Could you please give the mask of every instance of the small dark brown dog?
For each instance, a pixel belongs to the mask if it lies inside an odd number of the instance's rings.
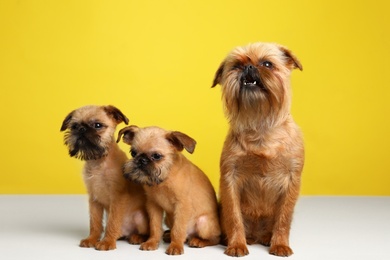
[[[158,248],[162,235],[162,227],[163,211],[167,212],[165,222],[170,229],[170,244],[165,253],[171,255],[184,254],[183,246],[187,238],[189,247],[203,247],[219,244],[220,232],[216,195],[214,190],[207,176],[196,166],[187,159],[181,152],[185,148],[190,154],[194,151],[196,143],[192,138],[180,132],[175,131],[171,132],[157,127],[138,128],[137,126],[129,126],[119,131],[118,142],[123,134],[123,141],[131,146],[131,154],[133,158],[124,165],[124,172],[127,177],[136,182],[144,185],[147,197],[147,208],[150,218],[150,238],[145,242],[141,244],[140,250],[154,250]]]
[[[242,47],[236,47],[221,64],[216,73],[212,88],[218,84],[222,85],[222,98],[226,115],[229,121],[230,128],[224,144],[220,163],[221,177],[220,182],[221,216],[221,223],[222,233],[227,237],[227,247],[225,254],[232,256],[243,256],[249,253],[246,244],[260,243],[271,247],[269,253],[279,256],[290,256],[293,252],[289,246],[289,235],[294,207],[299,195],[301,175],[304,162],[304,148],[301,133],[290,114],[291,95],[290,90],[290,74],[293,69],[298,68],[302,71],[302,66],[296,57],[286,48],[276,44],[264,43],[255,43]]]
[[[61,131],[65,131],[64,142],[68,147],[70,156],[80,159],[85,161],[83,175],[89,196],[90,228],[90,235],[79,243],[81,247],[94,247],[98,250],[110,250],[116,248],[116,240],[126,236],[131,244],[139,244],[144,241],[149,231],[147,215],[145,205],[146,199],[142,186],[129,182],[123,177],[122,168],[127,159],[126,155],[118,146],[114,138],[114,134],[117,124],[124,122],[128,125],[128,119],[120,110],[113,106],[85,106],[71,112],[65,119],[61,127]],[[105,209],[107,216],[107,224],[105,230],[104,238],[100,240],[103,230],[103,213]]]

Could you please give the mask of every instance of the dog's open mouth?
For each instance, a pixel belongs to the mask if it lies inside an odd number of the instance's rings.
[[[245,79],[244,78],[243,83],[244,86],[253,87],[257,85],[257,81],[255,80],[249,81]]]
[[[252,88],[256,87],[262,89],[263,91],[264,87],[256,70],[253,66],[247,66],[243,72],[240,79],[241,85],[241,87],[248,88]]]
[[[259,78],[257,76],[253,77],[249,75],[247,75],[241,78],[241,88],[254,89],[259,89],[265,91],[266,89]]]

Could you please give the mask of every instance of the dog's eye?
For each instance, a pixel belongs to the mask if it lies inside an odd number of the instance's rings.
[[[101,129],[103,126],[104,125],[98,122],[97,122],[95,123],[94,124],[94,128],[97,129]]]
[[[155,153],[151,155],[152,160],[156,161],[160,160],[163,156],[161,154]]]
[[[273,67],[273,64],[271,62],[267,61],[263,61],[261,64],[261,65],[270,69],[274,68]]]
[[[136,150],[132,149],[130,152],[130,153],[132,157],[136,157],[137,154]]]
[[[243,66],[239,63],[235,64],[234,64],[231,69],[232,71],[235,70],[239,70],[243,69]]]

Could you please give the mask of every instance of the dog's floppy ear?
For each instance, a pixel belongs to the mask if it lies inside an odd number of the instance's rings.
[[[106,113],[115,120],[117,124],[123,122],[127,125],[129,123],[129,119],[117,108],[115,106],[109,105],[108,106],[104,106],[103,108]]]
[[[118,134],[117,143],[119,142],[123,134],[123,142],[127,144],[131,145],[132,140],[133,140],[136,133],[139,129],[140,128],[134,125],[133,125],[126,127],[120,130]]]
[[[73,111],[69,113],[64,120],[60,129],[60,131],[62,131],[66,130],[69,126],[69,124],[73,116],[74,111]]]
[[[223,72],[225,65],[225,61],[223,61],[220,65],[217,71],[216,72],[212,86],[211,86],[212,88],[216,86],[216,85],[221,83],[221,80]]]
[[[292,65],[293,70],[294,69],[297,68],[301,70],[302,72],[303,68],[301,64],[297,57],[288,49],[286,47],[280,46],[279,47],[280,49],[288,59],[287,58],[288,64],[288,65]]]
[[[194,151],[196,145],[196,141],[187,135],[178,131],[173,131],[169,133],[168,133],[166,137],[169,142],[179,151],[181,151],[184,149],[182,148],[186,149],[186,151],[192,154]]]

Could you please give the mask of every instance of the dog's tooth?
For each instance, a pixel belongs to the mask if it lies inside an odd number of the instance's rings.
[[[255,85],[258,83],[255,81],[252,83]]]

